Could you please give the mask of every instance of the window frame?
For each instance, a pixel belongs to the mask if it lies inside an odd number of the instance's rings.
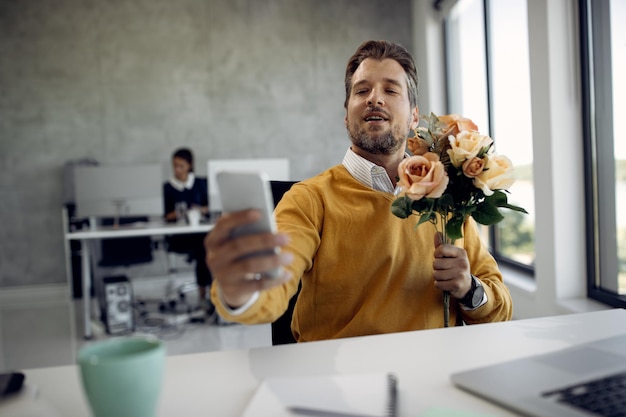
[[[610,10],[609,3],[590,0],[579,0],[580,58],[582,93],[582,113],[585,191],[590,198],[585,199],[586,220],[585,224],[587,263],[587,291],[588,297],[613,307],[626,308],[626,296],[619,294],[616,287],[614,293],[607,288],[617,285],[617,261],[607,254],[617,252],[617,242],[609,243],[606,238],[616,232],[615,194],[604,190],[598,185],[611,179],[607,173],[615,173],[613,122],[610,27]],[[598,146],[598,138],[610,141],[610,146]],[[597,117],[607,118],[600,123],[596,122]],[[599,160],[603,160],[603,169],[599,170]],[[600,27],[602,32],[596,33],[594,29]],[[599,61],[609,65],[596,65]],[[597,112],[598,107],[604,109],[601,113]],[[615,183],[614,175],[611,183]]]

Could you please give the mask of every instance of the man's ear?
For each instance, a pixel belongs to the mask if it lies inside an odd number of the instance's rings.
[[[348,127],[348,123],[347,112],[346,115],[344,117],[344,123],[346,128]]]
[[[419,109],[417,105],[412,110],[411,120],[411,124],[410,125],[411,129],[415,129],[418,125],[419,121]]]

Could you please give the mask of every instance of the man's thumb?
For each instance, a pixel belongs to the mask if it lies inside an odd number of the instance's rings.
[[[436,232],[434,236],[434,247],[436,248],[442,244],[443,242],[443,237],[441,232]]]

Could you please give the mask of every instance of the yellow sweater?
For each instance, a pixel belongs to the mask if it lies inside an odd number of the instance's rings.
[[[296,278],[282,286],[261,293],[256,303],[239,316],[232,316],[218,300],[216,289],[211,292],[219,313],[226,319],[248,324],[272,322],[284,312],[301,279],[302,287],[293,316],[292,329],[297,341],[307,341],[414,330],[443,327],[443,312],[442,293],[434,285],[432,274],[435,227],[427,222],[415,228],[417,217],[401,220],[392,214],[390,208],[394,196],[388,193],[372,190],[354,179],[341,164],[317,176],[294,185],[283,197],[276,209],[277,228],[291,236],[291,243],[286,250],[295,254],[295,260],[289,268]],[[512,301],[495,261],[480,241],[474,221],[469,219],[463,227],[464,238],[455,243],[467,251],[472,273],[483,282],[488,299],[486,304],[473,311],[459,309],[455,300],[451,300],[450,323],[454,324],[458,310],[467,324],[509,320],[512,314]]]

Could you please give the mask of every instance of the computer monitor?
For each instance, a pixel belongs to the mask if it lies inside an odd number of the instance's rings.
[[[133,216],[163,216],[163,202],[162,191],[163,177],[162,166],[158,164],[140,165],[118,166],[113,165],[101,166],[77,166],[74,170],[74,180],[76,211],[77,217],[111,217],[115,218]]]
[[[285,158],[277,158],[255,159],[209,159],[207,162],[207,178],[209,202],[209,207],[211,212],[221,212],[222,208],[216,177],[217,173],[223,171],[256,172],[264,172],[268,175],[270,180],[283,181],[290,181],[290,168],[289,159]]]

